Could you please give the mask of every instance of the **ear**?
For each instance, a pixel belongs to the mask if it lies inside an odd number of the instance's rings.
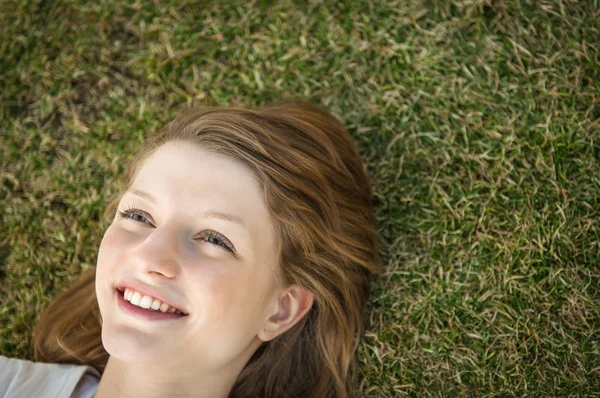
[[[298,322],[311,309],[314,299],[313,293],[296,285],[292,285],[285,290],[279,297],[275,306],[275,310],[266,321],[263,329],[256,335],[263,341],[269,341],[288,330]]]

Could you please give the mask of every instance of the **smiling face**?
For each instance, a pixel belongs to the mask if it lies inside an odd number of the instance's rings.
[[[275,232],[259,183],[247,167],[227,157],[212,153],[194,144],[181,142],[168,142],[151,155],[140,169],[133,183],[120,201],[117,214],[104,235],[98,254],[96,281],[96,292],[102,317],[102,342],[109,355],[125,361],[173,363],[181,373],[208,364],[217,368],[241,361],[245,363],[262,341],[256,336],[276,309],[278,290],[275,275],[277,260]],[[117,288],[123,284],[133,285],[153,293],[186,312],[187,316],[163,320],[152,320],[137,316],[123,309]]]

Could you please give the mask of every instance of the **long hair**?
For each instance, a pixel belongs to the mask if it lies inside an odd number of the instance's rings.
[[[323,109],[306,101],[296,100],[280,102],[254,109],[235,107],[192,108],[184,112],[146,140],[132,158],[125,176],[125,186],[129,187],[145,160],[165,142],[178,140],[195,143],[206,149],[242,162],[250,168],[258,179],[268,208],[274,220],[279,252],[277,274],[280,283],[298,285],[314,294],[314,305],[297,324],[271,341],[262,343],[240,373],[230,393],[230,397],[353,397],[356,392],[355,352],[364,332],[365,310],[370,292],[371,276],[380,273],[379,244],[373,211],[371,186],[359,153],[349,134],[340,121]],[[102,373],[109,356],[102,346],[100,317],[94,289],[94,269],[84,273],[77,283],[57,297],[41,315],[34,334],[34,352],[37,361],[91,365]],[[111,220],[122,195],[121,191],[107,206],[104,217]]]

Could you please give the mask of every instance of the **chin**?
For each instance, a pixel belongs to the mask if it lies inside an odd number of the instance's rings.
[[[165,344],[159,344],[153,339],[137,330],[120,328],[114,328],[104,322],[102,329],[102,344],[109,355],[123,361],[134,362],[146,362],[165,357]]]
[[[101,333],[102,345],[109,355],[123,361],[134,362],[145,362],[168,355],[168,349],[173,349],[164,341],[159,341],[158,336],[152,334],[140,327],[123,321],[117,314],[105,310],[102,305],[102,300],[100,300],[100,312],[102,316],[102,326]]]

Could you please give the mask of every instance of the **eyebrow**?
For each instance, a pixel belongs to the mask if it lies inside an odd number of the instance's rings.
[[[234,223],[246,228],[245,224],[237,217],[231,215],[210,210],[208,210],[201,214],[202,218],[209,218],[218,219]],[[127,192],[141,197],[156,205],[158,204],[156,199],[152,195],[147,192],[137,189],[127,191]]]

